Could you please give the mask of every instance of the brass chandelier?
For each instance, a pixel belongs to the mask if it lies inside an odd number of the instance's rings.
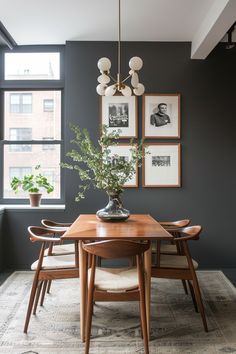
[[[130,69],[129,74],[126,78],[122,79],[121,74],[121,15],[120,4],[121,0],[118,0],[119,4],[119,18],[118,25],[119,29],[118,34],[118,68],[117,79],[114,79],[110,74],[111,63],[110,59],[104,57],[100,58],[97,64],[100,74],[97,79],[99,83],[96,89],[97,93],[102,96],[112,96],[118,92],[125,96],[130,96],[133,94],[140,96],[144,93],[145,89],[144,85],[139,82],[138,72],[143,67],[143,62],[141,58],[136,56],[130,59],[129,64]],[[131,82],[132,90],[125,82],[131,77]],[[112,85],[108,85],[112,79]]]

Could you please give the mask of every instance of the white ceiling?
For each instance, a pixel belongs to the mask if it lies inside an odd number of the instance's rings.
[[[0,20],[17,43],[19,45],[42,44],[62,44],[70,40],[118,41],[118,0],[0,0]],[[198,47],[203,38],[196,38],[208,33],[228,4],[233,2],[236,6],[236,0],[121,0],[121,39],[129,41],[196,41]],[[235,14],[234,19],[224,20],[225,24],[221,25],[223,33],[217,34],[217,42],[221,39],[236,18]],[[213,19],[213,24],[209,22]]]

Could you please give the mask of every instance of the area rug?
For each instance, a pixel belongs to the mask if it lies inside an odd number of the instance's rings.
[[[198,276],[203,295],[209,329],[209,333],[204,332],[200,316],[194,309],[189,295],[184,294],[181,282],[176,280],[152,279],[151,328],[150,353],[157,354],[189,353],[193,354],[236,353],[236,289],[220,271],[200,271]],[[79,279],[58,280],[52,283],[51,294],[47,295],[44,306],[40,307],[36,316],[32,316],[27,336],[23,332],[23,328],[25,316],[33,274],[29,272],[15,272],[6,280],[0,288],[0,354],[76,354],[84,352],[84,345],[79,338]],[[96,303],[94,311],[90,354],[143,354],[143,344],[140,335],[140,325],[138,305],[134,303]]]

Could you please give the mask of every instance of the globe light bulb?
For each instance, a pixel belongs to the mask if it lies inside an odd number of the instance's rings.
[[[139,83],[139,81],[138,74],[135,72],[134,72],[131,78],[131,84],[134,88],[138,88],[137,87]]]
[[[116,90],[116,86],[114,85],[110,85],[112,86],[108,86],[105,91],[105,96],[113,96],[115,94]]]
[[[97,85],[96,90],[98,94],[102,96],[103,95],[105,95],[105,90],[107,87],[108,86],[100,83],[101,84]]]
[[[132,91],[130,87],[129,86],[125,86],[125,87],[121,89],[121,92],[124,96],[129,97],[132,95]]]
[[[99,83],[104,84],[108,84],[110,81],[110,79],[108,75],[104,74],[103,74],[99,76],[97,80]]]
[[[129,62],[129,67],[133,70],[137,71],[141,69],[143,65],[143,62],[141,58],[139,57],[132,57]]]
[[[111,62],[108,58],[104,57],[102,58],[100,58],[97,64],[98,67],[100,71],[109,71],[109,70],[111,67]]]
[[[140,96],[144,93],[145,89],[144,85],[140,83],[137,85],[137,88],[134,88],[134,94],[138,96]]]

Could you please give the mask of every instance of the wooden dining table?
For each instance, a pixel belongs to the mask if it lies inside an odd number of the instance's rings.
[[[82,241],[93,241],[117,239],[121,240],[122,239],[139,241],[144,240],[170,240],[174,237],[166,231],[158,222],[148,214],[132,214],[125,222],[104,222],[98,219],[95,214],[81,214],[74,222],[61,238],[65,241],[68,240],[73,240],[75,243],[75,247],[79,247],[79,258],[80,280],[80,332],[82,341],[85,340],[86,302],[87,296],[87,276],[88,260],[87,253],[82,249]],[[150,332],[150,321],[151,281],[151,264],[152,252],[151,247],[144,254],[145,286],[145,296],[148,332]]]

